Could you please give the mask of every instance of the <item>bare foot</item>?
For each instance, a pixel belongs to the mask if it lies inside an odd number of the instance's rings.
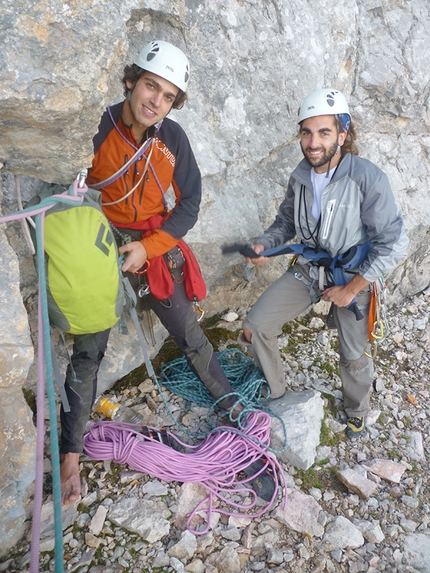
[[[62,505],[66,505],[79,499],[81,492],[81,485],[79,465],[79,453],[68,453],[61,455],[60,473],[61,475],[61,485]]]

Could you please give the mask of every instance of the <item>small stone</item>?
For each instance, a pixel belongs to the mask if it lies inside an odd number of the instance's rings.
[[[374,494],[377,489],[377,484],[376,484],[353,470],[348,468],[344,470],[336,472],[336,475],[340,481],[345,484],[348,488],[358,494],[360,498],[365,500]]]
[[[408,507],[414,509],[418,508],[419,504],[419,501],[415,498],[411,496],[407,495],[403,495],[401,498],[401,501]]]
[[[389,460],[375,459],[364,464],[366,468],[383,479],[395,483],[399,483],[402,475],[406,469],[405,465]]]
[[[322,496],[322,493],[320,489],[316,488],[310,488],[309,493],[313,498],[317,501],[321,500]]]
[[[227,322],[232,322],[236,321],[239,317],[237,313],[235,312],[228,312],[228,313],[222,316],[221,319]]]
[[[147,394],[151,392],[153,389],[154,383],[149,377],[142,382],[140,384],[138,387],[139,392],[143,394]]]
[[[86,534],[85,532],[85,542],[87,546],[92,548],[96,548],[100,545],[101,541],[101,540],[91,533],[87,532]]]
[[[241,533],[239,529],[235,527],[229,527],[229,528],[222,530],[221,531],[221,536],[225,539],[232,541],[238,541],[241,537]]]
[[[146,398],[146,402],[148,406],[148,407],[152,412],[156,412],[157,410],[157,405],[153,398],[150,397],[152,396],[147,395]]]
[[[270,548],[268,551],[267,560],[268,563],[277,564],[281,564],[284,560],[283,552],[279,549]]]
[[[347,547],[354,548],[361,547],[364,543],[364,537],[356,526],[349,520],[343,516],[338,516],[328,525],[323,539],[323,543],[327,550],[334,552],[339,551]]]
[[[205,567],[203,562],[199,559],[195,559],[185,567],[185,571],[191,573],[204,573],[205,571]]]
[[[185,567],[183,563],[178,559],[174,557],[171,557],[170,560],[170,565],[176,573],[184,573],[185,569]]]
[[[108,510],[109,509],[101,504],[98,508],[89,525],[89,530],[94,536],[98,536],[102,530],[106,517]]]
[[[412,533],[417,529],[418,525],[419,524],[413,521],[414,520],[406,519],[401,519],[400,524],[400,525],[404,531],[408,533]]]

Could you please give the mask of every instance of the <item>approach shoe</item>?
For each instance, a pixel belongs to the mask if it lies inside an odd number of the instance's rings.
[[[348,438],[354,439],[363,436],[367,433],[365,423],[365,417],[351,417],[348,418],[345,432]]]
[[[157,441],[161,443],[170,447],[179,452],[183,452],[185,450],[178,441],[176,441],[174,437],[168,434],[165,428],[155,429],[142,425],[139,430],[139,434],[143,442],[145,439]]]
[[[271,501],[275,492],[276,485],[271,466],[269,465],[260,473],[256,475],[266,464],[266,458],[262,457],[251,464],[243,470],[247,476],[253,478],[248,483],[259,497],[265,501]]]

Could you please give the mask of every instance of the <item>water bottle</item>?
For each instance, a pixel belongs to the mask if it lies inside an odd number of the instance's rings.
[[[106,398],[103,397],[99,399],[96,409],[107,417],[117,422],[124,422],[134,424],[139,424],[141,425],[146,423],[143,415],[135,410],[119,403],[115,403]]]
[[[147,426],[145,418],[142,414],[124,405],[114,402],[107,398],[101,397],[95,405],[96,411],[103,413],[107,417],[117,422],[121,422],[133,424],[138,424],[142,427],[136,431],[143,435],[142,439],[146,438],[159,441],[161,443],[167,445],[180,452],[184,452],[184,446],[179,439],[168,434],[165,428],[158,429]]]

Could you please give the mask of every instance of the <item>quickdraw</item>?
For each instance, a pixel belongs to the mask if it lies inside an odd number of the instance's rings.
[[[385,305],[386,301],[387,288],[383,276],[371,284],[368,323],[368,338],[371,348],[371,352],[364,351],[365,355],[371,358],[375,358],[377,351],[377,347],[378,343],[385,339],[388,333],[388,329]]]

